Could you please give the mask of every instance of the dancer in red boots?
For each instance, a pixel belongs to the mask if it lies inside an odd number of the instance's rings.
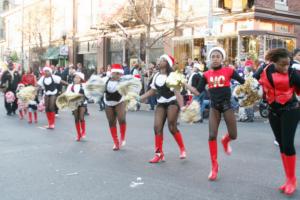
[[[157,100],[158,104],[155,111],[154,127],[155,139],[155,156],[148,162],[153,163],[159,163],[160,161],[164,161],[163,142],[163,130],[166,119],[168,122],[168,126],[169,130],[173,136],[179,147],[180,153],[180,158],[185,160],[186,156],[186,151],[182,137],[181,133],[177,127],[177,122],[180,109],[184,108],[183,103],[183,98],[179,91],[172,91],[167,87],[166,82],[168,75],[172,72],[172,68],[174,64],[174,58],[168,55],[162,55],[160,58],[159,71],[154,77],[151,85],[151,89],[143,95],[142,95],[140,100],[143,101],[154,95],[158,94]]]
[[[270,107],[269,121],[270,121],[271,128],[275,136],[276,140],[279,144],[282,162],[286,177],[286,181],[283,185],[279,187],[279,190],[287,195],[291,195],[295,192],[297,184],[296,175],[296,153],[294,143],[295,134],[299,120],[300,113],[299,106],[295,93],[300,87],[300,75],[296,71],[296,70],[290,67],[290,62],[289,53],[286,49],[278,48],[270,51],[267,55],[271,62],[261,73],[259,82],[260,82],[266,95],[266,99]]]
[[[217,47],[210,49],[209,56],[211,64],[211,69],[205,72],[200,82],[198,89],[200,93],[204,90],[206,85],[208,85],[208,91],[210,95],[211,99],[211,104],[209,116],[209,147],[211,159],[212,168],[209,176],[209,180],[217,180],[218,169],[219,167],[217,159],[218,152],[217,151],[217,141],[218,129],[220,122],[222,112],[226,123],[228,133],[222,138],[222,142],[224,150],[227,155],[231,155],[231,148],[229,144],[231,140],[235,140],[237,137],[237,128],[235,115],[233,110],[231,106],[231,94],[230,83],[231,79],[235,79],[242,84],[246,81],[241,77],[238,74],[234,69],[228,67],[224,67],[222,64],[225,58],[225,53],[224,49]]]
[[[33,120],[33,116],[34,118],[34,123],[36,123],[38,122],[37,107],[38,102],[39,104],[38,97],[36,94],[36,98],[33,100],[29,102],[28,107],[28,123],[31,124]],[[33,73],[31,68],[29,68],[27,72],[22,76],[22,80],[21,82],[26,86],[32,86],[36,87],[37,82],[36,77]]]
[[[77,137],[76,140],[80,142],[81,138],[85,138],[86,136],[86,125],[85,120],[84,118],[87,105],[87,102],[85,98],[84,101],[79,105],[77,109],[73,111],[73,115],[74,115],[76,129],[77,133]],[[84,79],[84,74],[80,72],[76,72],[74,78],[74,83],[69,85],[66,91],[66,92],[70,92],[83,95],[84,97],[84,90],[85,84],[83,83],[85,78]]]
[[[67,85],[68,83],[64,81],[58,76],[52,74],[52,69],[49,67],[44,67],[43,69],[44,75],[39,79],[38,84],[40,86],[44,89],[45,98],[44,98],[46,114],[48,121],[48,126],[45,127],[48,129],[54,129],[55,127],[55,109],[56,99],[56,95],[58,92],[57,87],[56,89],[56,84],[61,84]]]
[[[119,64],[113,64],[111,70],[111,75],[106,82],[104,97],[104,102],[106,106],[105,110],[109,125],[111,134],[114,142],[113,150],[116,151],[120,149],[120,146],[125,146],[126,142],[125,143],[126,125],[126,107],[123,96],[117,91],[117,87],[119,83],[120,79],[124,72],[122,66]],[[121,136],[120,141],[118,140],[117,127],[116,128],[117,120],[119,124]]]

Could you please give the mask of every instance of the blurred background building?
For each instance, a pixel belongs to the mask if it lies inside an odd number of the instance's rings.
[[[213,46],[223,46],[228,55],[228,61],[232,63],[250,56],[254,60],[263,59],[265,52],[272,48],[284,47],[292,51],[296,46],[300,47],[300,1],[284,0],[214,0],[207,1],[199,0],[109,0],[0,0],[0,54],[1,60],[5,60],[8,55],[14,54],[19,63],[24,63],[24,68],[42,66],[46,60],[50,60],[52,64],[64,66],[73,63],[82,63],[86,67],[92,69],[112,63],[131,63],[136,60],[148,62],[153,61],[163,53],[173,54],[182,68],[189,58],[205,61],[207,50]]]

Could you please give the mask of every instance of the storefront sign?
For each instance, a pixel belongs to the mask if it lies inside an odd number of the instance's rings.
[[[217,45],[217,38],[212,36],[209,36],[205,38],[205,45],[208,45],[213,46]]]
[[[237,28],[238,32],[240,30],[253,30],[254,28],[254,21],[241,21],[237,22]]]
[[[280,24],[275,24],[275,31],[281,33],[289,33],[289,26],[288,25]]]
[[[83,54],[88,53],[88,42],[80,42],[78,45],[78,54]]]
[[[98,49],[97,41],[89,41],[89,53],[97,53],[97,47]]]

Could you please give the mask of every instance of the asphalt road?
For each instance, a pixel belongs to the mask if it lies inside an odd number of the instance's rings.
[[[164,150],[166,155],[166,162],[158,164],[149,164],[148,160],[154,155],[153,112],[130,112],[127,116],[128,127],[126,147],[118,152],[112,151],[112,142],[104,112],[99,112],[97,105],[89,105],[90,116],[86,117],[87,125],[87,139],[81,143],[75,142],[75,129],[71,112],[61,112],[57,119],[56,130],[44,130],[41,126],[46,124],[45,113],[39,113],[39,123],[30,125],[25,121],[20,121],[17,116],[9,117],[5,115],[4,106],[0,108],[0,171],[0,200],[149,200],[157,199],[166,200],[203,200],[207,199],[216,200],[259,200],[300,199],[300,191],[296,192],[292,198],[287,198],[275,189],[284,182],[284,177],[278,150],[278,147],[273,144],[273,137],[269,125],[261,120],[253,123],[238,123],[238,140],[232,144],[233,152],[232,156],[226,156],[219,145],[219,160],[220,168],[219,177],[216,182],[209,182],[207,178],[210,168],[210,163],[207,140],[208,136],[208,123],[190,125],[181,123],[179,127],[183,134],[188,156],[187,160],[180,160],[177,146],[169,132],[165,130]],[[296,138],[296,148],[300,153],[300,135],[299,129]],[[220,134],[224,134],[226,130],[223,122],[220,128]],[[300,165],[298,165],[298,178],[300,179]]]

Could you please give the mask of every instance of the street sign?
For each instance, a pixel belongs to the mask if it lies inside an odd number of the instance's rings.
[[[59,55],[66,56],[68,56],[68,46],[66,45],[62,45],[61,47],[60,45],[60,50]]]

